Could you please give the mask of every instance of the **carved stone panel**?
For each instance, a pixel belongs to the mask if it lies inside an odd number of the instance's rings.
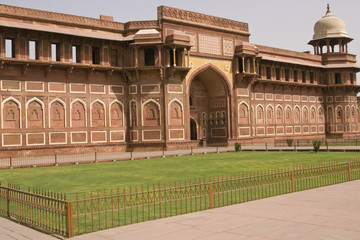
[[[137,118],[137,103],[135,101],[131,101],[130,106],[130,126],[136,126],[138,125]]]
[[[182,125],[183,123],[183,111],[182,106],[177,102],[175,101],[170,104],[169,111],[170,125]]]
[[[77,101],[78,102],[73,103],[71,111],[71,115],[72,127],[86,127],[86,118],[85,114],[86,114],[85,110],[85,106],[81,102]]]
[[[299,124],[300,122],[300,118],[301,114],[300,116],[301,112],[300,114],[300,109],[296,107],[294,110],[294,122],[295,124]]]
[[[143,106],[143,125],[146,126],[159,126],[160,124],[159,108],[158,105],[153,102],[149,102]]]
[[[277,107],[276,112],[276,123],[279,124],[283,124],[283,109],[281,107]]]
[[[123,109],[121,104],[117,102],[114,102],[111,106],[110,112],[111,116],[111,126],[114,127],[122,127],[123,125]]]
[[[248,106],[243,103],[241,105],[240,103],[238,115],[239,117],[239,124],[249,124],[249,111]]]
[[[54,128],[61,128],[65,127],[65,108],[61,102],[57,101],[56,101],[52,103],[50,107],[50,126]]]
[[[43,126],[43,111],[42,107],[40,103],[36,101],[32,101],[29,105],[28,103],[27,114],[27,127],[30,128],[42,128]]]
[[[12,100],[9,100],[4,104],[2,113],[3,115],[3,127],[4,129],[15,128],[20,128],[20,110],[18,105],[19,104]]]
[[[285,111],[285,123],[287,124],[291,124],[292,122],[292,113],[291,108],[287,107]]]
[[[97,102],[93,103],[91,111],[92,123],[91,127],[105,127],[105,111],[104,107],[101,103]]]

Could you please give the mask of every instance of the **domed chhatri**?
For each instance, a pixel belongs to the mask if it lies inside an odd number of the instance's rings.
[[[327,11],[325,15],[321,19],[317,21],[314,27],[314,33],[313,40],[328,38],[348,37],[348,34],[346,30],[346,26],[344,21],[331,13],[329,3],[327,6]]]
[[[335,16],[331,13],[329,3],[327,6],[327,11],[325,15],[319,20],[315,23],[314,28],[314,32],[313,39],[308,43],[314,47],[314,54],[319,55],[333,53],[337,52],[344,53],[348,53],[348,43],[352,41],[353,39],[349,37],[347,32],[345,22],[341,19]],[[323,47],[326,47],[326,50],[324,51]],[[337,50],[334,50],[336,46]]]

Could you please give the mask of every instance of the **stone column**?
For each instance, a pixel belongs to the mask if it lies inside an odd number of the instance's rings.
[[[135,62],[134,63],[136,68],[138,65],[138,48],[136,45],[134,48],[134,60]]]
[[[243,71],[241,72],[245,73],[245,60],[244,56],[241,56],[242,60],[242,69]]]
[[[190,50],[187,50],[187,67],[190,67]]]
[[[170,54],[170,50],[167,49],[166,52],[167,57],[166,60],[166,66],[169,67],[170,67],[170,61],[171,55]]]
[[[330,48],[329,41],[330,40],[326,39],[327,51],[328,54],[330,52]]]
[[[238,74],[239,74],[239,60],[237,56],[235,59],[235,73]]]
[[[255,57],[252,58],[253,64],[253,73],[257,74],[256,73],[256,68]]]
[[[176,66],[176,48],[173,48],[173,66]]]

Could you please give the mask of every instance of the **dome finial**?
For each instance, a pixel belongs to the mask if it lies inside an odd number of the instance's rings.
[[[330,5],[328,2],[327,7],[327,11],[324,17],[326,17],[333,16],[333,15],[330,10]]]

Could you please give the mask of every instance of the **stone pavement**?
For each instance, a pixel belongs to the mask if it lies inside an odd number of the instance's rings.
[[[27,227],[16,223],[4,218],[0,217],[0,239],[3,240],[58,240],[58,238],[55,238],[46,234],[42,233]]]
[[[202,240],[285,240],[299,239],[304,240],[360,240],[360,180],[336,185],[259,200],[190,214],[136,224],[126,226],[83,235],[73,238],[73,240],[98,240],[102,239],[109,240],[115,239],[128,240],[189,240],[193,239]]]
[[[189,240],[193,239],[202,240],[291,240],[295,239],[308,240],[360,240],[360,180],[340,184],[260,200],[199,212],[121,227],[83,235],[71,239],[76,240],[113,240],[117,239],[126,240]],[[55,238],[0,217],[0,240],[7,240],[50,240]]]

